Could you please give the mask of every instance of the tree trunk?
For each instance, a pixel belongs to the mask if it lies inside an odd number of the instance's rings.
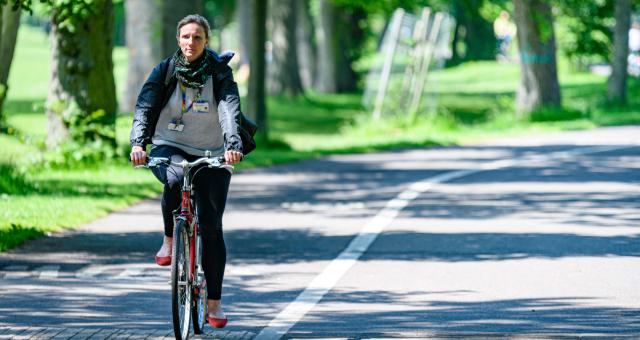
[[[630,28],[630,15],[632,7],[632,0],[616,0],[615,5],[615,17],[614,42],[612,64],[612,73],[608,81],[608,100],[622,104],[626,103],[627,61],[629,45],[628,43],[629,37],[628,33]]]
[[[312,89],[314,83],[316,55],[316,51],[313,42],[313,36],[314,28],[313,21],[310,10],[310,0],[303,0],[298,3],[296,16],[297,24],[296,34],[297,48],[297,52],[300,70],[300,76],[303,87],[305,90]]]
[[[337,80],[337,60],[335,59],[336,51],[338,48],[335,29],[337,11],[334,5],[328,0],[319,0],[319,14],[318,18],[319,22],[316,32],[316,38],[318,46],[318,61],[316,79],[316,90],[323,93],[335,93],[338,91]]]
[[[251,0],[250,36],[252,37],[249,52],[250,69],[249,84],[247,99],[247,112],[249,116],[255,120],[259,127],[259,131],[265,139],[268,139],[268,133],[265,91],[265,58],[266,28],[267,0]]]
[[[365,15],[364,11],[355,9],[349,12],[346,8],[336,6],[329,0],[319,0],[319,11],[316,33],[317,47],[316,90],[325,93],[335,93],[356,90],[356,75],[352,67],[354,59],[353,53],[361,49],[360,45],[364,38],[364,32],[360,26],[360,21]]]
[[[458,49],[461,36],[460,31],[464,29],[456,15],[455,22],[455,26],[451,43],[451,48],[452,54],[451,58],[446,61],[446,66],[454,66],[459,64],[463,62],[463,57]]]
[[[162,4],[162,58],[168,57],[177,51],[178,47],[177,40],[177,24],[181,19],[190,14],[202,14],[204,9],[203,0],[165,0],[161,2]]]
[[[52,8],[52,25],[51,38],[52,54],[50,88],[47,103],[47,114],[49,121],[49,128],[47,142],[49,146],[53,146],[69,136],[78,141],[86,141],[102,139],[115,145],[115,124],[116,102],[112,55],[113,45],[113,9],[111,0],[97,0],[90,4],[92,11],[89,17],[75,23],[73,32],[65,25],[61,25],[61,14],[58,8]]]
[[[239,66],[248,65],[249,63],[249,51],[252,37],[250,33],[250,26],[251,4],[250,0],[236,0],[236,18],[238,26],[239,40]]]
[[[557,74],[555,40],[551,7],[546,0],[514,0],[514,17],[517,27],[518,46],[520,55],[521,77],[521,84],[517,96],[517,106],[520,112],[530,112],[544,106],[561,106],[561,97]]]
[[[162,58],[160,51],[161,41],[159,32],[161,30],[159,18],[160,14],[160,9],[156,0],[127,0],[125,4],[126,34],[126,41],[128,53],[128,67],[127,80],[120,105],[120,111],[125,112],[132,112],[134,108],[138,93],[153,68]]]
[[[481,16],[480,11],[485,0],[456,0],[454,5],[455,11],[455,16],[458,30],[463,29],[465,35],[462,37],[466,47],[463,60],[491,60],[495,59],[496,53],[496,38],[493,31],[492,23],[486,20]],[[457,34],[462,33],[458,31]]]
[[[6,118],[4,115],[3,107],[8,91],[8,79],[11,63],[12,63],[19,25],[19,21],[21,12],[20,9],[13,11],[10,3],[0,7],[0,90],[0,128],[4,125]]]
[[[272,21],[272,28],[271,37],[273,58],[268,70],[269,78],[268,87],[270,94],[285,94],[291,97],[295,97],[303,92],[302,84],[300,78],[299,72],[296,39],[296,17],[298,0],[271,0],[271,4],[270,8]]]
[[[334,46],[338,47],[334,50],[337,69],[336,75],[338,92],[351,92],[357,90],[357,75],[352,66],[354,61],[359,57],[358,53],[362,50],[362,44],[365,38],[365,33],[362,28],[361,23],[366,17],[364,10],[358,9],[347,11],[343,8],[338,8],[339,12],[338,19],[336,23],[337,35],[333,38],[335,39]]]

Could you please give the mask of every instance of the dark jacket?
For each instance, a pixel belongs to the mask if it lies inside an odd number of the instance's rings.
[[[137,99],[130,138],[131,146],[140,146],[144,148],[151,143],[151,139],[155,132],[156,125],[161,111],[169,100],[177,85],[177,79],[174,74],[167,78],[167,72],[170,66],[170,57],[160,62],[153,70],[143,86]],[[205,53],[211,53],[217,62],[214,66],[214,71],[212,75],[215,101],[218,109],[219,121],[223,134],[225,150],[243,151],[242,141],[239,132],[239,125],[242,119],[238,89],[237,85],[233,78],[232,71],[228,64],[234,53],[226,53],[219,55],[209,49],[205,49]],[[165,87],[165,80],[168,81]]]

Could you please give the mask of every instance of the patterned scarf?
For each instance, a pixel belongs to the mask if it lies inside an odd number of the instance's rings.
[[[183,83],[186,87],[193,88],[204,88],[209,76],[213,73],[214,57],[205,50],[202,55],[196,60],[190,63],[187,60],[180,49],[174,54],[173,58],[175,65],[175,74],[178,80]]]

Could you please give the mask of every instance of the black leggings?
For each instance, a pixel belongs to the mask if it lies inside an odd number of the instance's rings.
[[[199,224],[202,231],[203,249],[202,263],[208,290],[208,298],[214,300],[220,300],[226,260],[226,248],[223,235],[222,222],[231,175],[228,170],[221,169],[202,168],[193,179],[193,188],[198,215]],[[179,208],[181,203],[181,189],[183,178],[183,168],[172,166],[161,166],[152,169],[153,174],[164,184],[161,205],[164,223],[164,232],[167,237],[173,237],[173,211]],[[176,147],[161,145],[153,148],[149,154],[153,157],[169,157],[175,161],[185,160],[192,161],[200,157],[188,154]],[[191,169],[191,175],[195,174],[198,169]]]

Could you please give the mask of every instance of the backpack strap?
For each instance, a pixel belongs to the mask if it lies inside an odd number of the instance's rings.
[[[169,63],[165,77],[164,83],[165,87],[169,84],[175,68],[175,62],[173,58],[171,58],[169,62]]]

